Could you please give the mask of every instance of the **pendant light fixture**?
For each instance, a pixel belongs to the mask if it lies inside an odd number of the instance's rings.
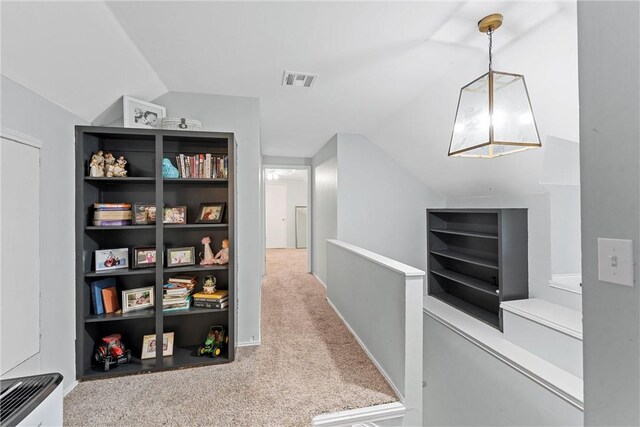
[[[487,34],[489,39],[489,72],[461,88],[448,156],[491,158],[539,147],[541,144],[528,93],[523,75],[493,71],[492,62],[493,33],[502,25],[503,18],[502,14],[491,14],[478,22],[479,31]]]

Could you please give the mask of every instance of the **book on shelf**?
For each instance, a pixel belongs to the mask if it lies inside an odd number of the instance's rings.
[[[109,287],[101,290],[102,294],[103,301],[104,307],[104,313],[112,313],[120,309],[117,293],[115,286]]]
[[[129,203],[94,203],[93,207],[97,210],[130,210],[131,208],[131,204]]]
[[[106,227],[111,226],[121,226],[132,225],[132,221],[130,220],[94,220],[93,223],[94,226],[102,226]]]
[[[105,313],[102,295],[102,290],[107,288],[116,287],[116,278],[107,278],[91,282],[90,286],[91,292],[91,298],[94,310],[94,314],[100,315]]]
[[[197,283],[197,278],[195,275],[183,274],[179,274],[168,279],[168,284],[172,284],[183,288],[193,289]]]
[[[223,301],[227,299],[228,299],[228,290],[216,290],[215,292],[211,293],[199,292],[194,294],[194,298],[212,301]]]
[[[132,210],[97,210],[94,214],[94,220],[132,220]]]
[[[228,178],[228,156],[216,156],[209,153],[204,154],[198,154],[190,155],[180,154],[176,156],[176,163],[181,178],[187,178],[210,179],[215,178],[219,179]]]
[[[222,309],[228,307],[228,301],[220,302],[196,299],[194,298],[193,306],[196,308],[215,309]]]

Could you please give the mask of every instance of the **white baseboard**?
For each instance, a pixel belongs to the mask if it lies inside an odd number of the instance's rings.
[[[400,402],[404,403],[404,396],[403,396],[379,363],[367,348],[355,332],[327,296],[327,301],[330,306],[342,321],[358,343],[366,354],[382,375],[393,390]]]
[[[261,345],[261,341],[253,341],[251,342],[242,342],[236,343],[236,347],[244,347],[253,346],[257,346]]]
[[[324,286],[325,289],[327,289],[327,287],[326,283],[319,278],[317,274],[313,273],[312,273],[315,278],[317,279],[320,284]]]
[[[326,414],[319,415],[312,419],[312,426],[332,427],[347,426],[351,426],[357,424],[373,424],[378,421],[403,417],[406,411],[405,406],[398,401],[393,403],[385,404]]]
[[[78,384],[79,383],[76,379],[68,388],[64,390],[64,396],[68,395]]]

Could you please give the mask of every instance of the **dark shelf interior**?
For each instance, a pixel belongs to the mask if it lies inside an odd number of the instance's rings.
[[[429,251],[434,255],[445,257],[468,263],[490,268],[494,269],[498,269],[498,262],[490,259],[472,255],[464,254],[466,253],[450,250],[433,250]]]

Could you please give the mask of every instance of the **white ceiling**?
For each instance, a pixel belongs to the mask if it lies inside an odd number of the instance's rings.
[[[447,134],[453,117],[418,116],[420,134],[406,129],[418,152],[397,155],[395,147],[407,146],[389,131],[395,127],[388,122],[419,99],[438,106],[443,96],[455,103],[458,88],[466,81],[457,78],[474,78],[485,70],[487,38],[476,30],[476,21],[488,13],[503,12],[506,22],[496,35],[496,53],[536,36],[538,26],[568,9],[565,1],[517,1],[333,2],[73,2],[2,2],[2,74],[91,122],[124,94],[149,100],[169,91],[178,91],[256,97],[260,98],[262,151],[264,155],[311,157],[337,132],[364,133],[426,182],[432,178],[423,174],[417,155],[420,147],[435,127]],[[283,70],[319,73],[319,79],[312,89],[281,87]],[[455,87],[450,93],[442,92],[444,82]],[[448,145],[448,136],[438,143]]]

